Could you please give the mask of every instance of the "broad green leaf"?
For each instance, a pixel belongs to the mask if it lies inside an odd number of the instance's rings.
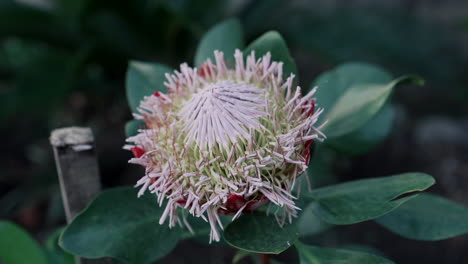
[[[314,213],[315,207],[319,206],[317,203],[313,202],[306,207],[304,207],[296,223],[299,234],[301,237],[315,235],[325,231],[333,227],[334,226],[326,222],[325,222]]]
[[[225,58],[232,61],[235,49],[243,50],[244,44],[242,28],[238,20],[234,19],[230,19],[216,25],[207,32],[203,37],[200,42],[196,52],[195,59],[195,65],[199,66],[205,61],[209,58],[214,62],[214,50],[223,51]]]
[[[158,222],[164,208],[159,207],[154,195],[146,194],[138,199],[136,189],[125,187],[111,189],[102,193],[82,212],[76,217],[70,225],[66,227],[60,238],[59,245],[67,251],[79,256],[90,258],[113,257],[125,263],[150,263],[168,254],[176,245],[183,233],[181,228],[168,229],[167,223],[160,226]]]
[[[29,263],[40,264],[47,264],[48,262],[45,254],[36,241],[24,230],[15,224],[7,221],[0,221],[0,262],[7,264]]]
[[[360,128],[350,133],[340,137],[328,139],[324,142],[341,153],[349,155],[357,155],[365,153],[373,149],[378,144],[381,142],[391,133],[395,116],[395,109],[392,105],[387,103],[366,123]]]
[[[396,85],[405,82],[412,82],[421,84],[424,82],[419,77],[413,76],[403,76],[385,84],[369,84],[371,83],[353,85],[337,100],[335,105],[325,117],[328,122],[323,131],[327,136],[329,138],[334,138],[346,135],[358,129],[367,123],[383,106]]]
[[[303,176],[308,177],[312,189],[326,185],[330,184],[335,183],[336,179],[335,175],[333,174],[332,167],[335,161],[337,156],[336,152],[323,143],[315,142],[313,148],[308,168]],[[303,192],[306,193],[309,191],[307,184],[305,180],[303,180],[302,187]]]
[[[325,120],[325,116],[331,111],[336,104],[337,100],[349,89],[355,85],[362,85],[367,83],[378,84],[384,84],[392,81],[392,76],[381,68],[366,63],[355,62],[343,64],[331,70],[321,74],[314,82],[309,89],[318,86],[315,96],[320,107],[324,109],[321,120]],[[342,153],[351,154],[360,154],[368,151],[377,144],[382,141],[390,132],[394,116],[394,109],[388,103],[367,122],[360,128],[350,133],[340,137],[327,139],[326,143]]]
[[[297,68],[293,58],[291,56],[288,48],[285,41],[279,33],[275,31],[269,31],[258,38],[251,43],[244,51],[244,56],[250,55],[251,51],[255,51],[256,59],[264,55],[270,51],[273,61],[283,62],[283,78],[286,79],[292,73],[296,76],[295,80],[297,81],[298,76],[297,72]]]
[[[346,63],[339,66],[318,76],[310,88],[311,89],[316,86],[318,87],[317,91],[315,95],[318,105],[324,109],[324,111],[321,117],[321,121],[325,121],[328,115],[337,105],[338,99],[348,92],[351,87],[370,84],[379,85],[386,85],[392,81],[392,76],[381,68],[367,63],[354,62],[352,63]],[[384,103],[383,107],[359,127],[352,131],[341,136],[335,137],[331,137],[327,134],[328,137],[326,143],[335,149],[343,153],[354,155],[367,152],[384,139],[390,133],[394,117],[394,108],[388,103]]]
[[[372,247],[368,245],[360,244],[356,244],[352,243],[354,244],[348,244],[341,246],[340,245],[340,249],[344,249],[349,250],[362,252],[378,256],[385,257],[385,255],[383,252],[376,248]]]
[[[391,231],[407,238],[421,240],[441,240],[468,233],[468,208],[462,206],[444,198],[433,194],[422,194],[417,197],[409,201],[390,213],[377,219],[377,222]]]
[[[324,248],[307,245],[297,242],[295,245],[299,253],[300,264],[392,264],[393,262],[389,260],[382,257],[358,251],[354,251],[345,249]]]
[[[395,209],[407,201],[415,197],[414,195],[399,198],[400,195],[417,191],[422,191],[433,185],[435,181],[431,176],[421,173],[405,173],[392,176],[377,178],[366,179],[348,182],[321,188],[314,190],[305,196],[307,196],[317,202],[319,206],[314,208],[314,213],[328,223],[340,225],[352,224],[376,218],[381,216]]]
[[[74,256],[66,252],[61,248],[60,248],[58,244],[58,240],[63,230],[63,228],[59,228],[54,232],[50,235],[46,242],[46,247],[49,258],[49,264],[73,264],[75,263]]]
[[[325,72],[319,75],[310,87],[309,90],[316,86],[318,87],[315,96],[320,107],[324,108],[323,114],[327,115],[336,104],[338,99],[349,90],[352,86],[366,84],[385,84],[391,82],[393,78],[389,73],[378,67],[370,64],[359,62],[351,62],[342,64],[331,70]],[[320,118],[324,121],[324,115]]]
[[[126,77],[126,87],[127,99],[132,112],[136,112],[136,110],[144,96],[148,96],[152,94],[156,91],[166,92],[166,88],[163,83],[165,82],[165,73],[170,73],[171,69],[164,65],[153,63],[144,62],[136,61],[132,61],[129,65]]]
[[[184,234],[184,238],[189,238],[201,244],[206,245],[210,245],[209,240],[209,236],[211,229],[209,224],[200,217],[195,217],[187,213],[186,217],[188,222],[193,229],[194,233],[192,233],[187,230]],[[232,215],[224,215],[220,214],[219,217],[224,228],[230,223],[231,223]],[[222,240],[215,243],[218,245],[228,245]]]
[[[138,133],[138,129],[144,128],[145,127],[145,123],[143,121],[139,120],[131,120],[127,122],[125,126],[125,133],[126,137],[130,137],[135,135]]]
[[[224,233],[224,237],[227,243],[234,247],[247,251],[252,252],[272,254],[278,254],[290,247],[297,238],[298,234],[293,224],[287,224],[282,227],[279,226],[274,216],[266,216],[264,212],[261,212],[251,214],[242,216],[238,219],[228,225]]]

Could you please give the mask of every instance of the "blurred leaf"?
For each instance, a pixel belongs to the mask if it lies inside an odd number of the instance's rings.
[[[93,46],[89,45],[85,45],[73,55],[67,53],[49,49],[45,50],[39,49],[37,54],[28,60],[24,60],[23,64],[19,64],[18,73],[16,83],[16,89],[9,99],[14,101],[16,113],[26,113],[31,116],[39,116],[49,113],[62,103],[76,85],[78,78],[81,74],[83,65],[86,63],[93,50]]]
[[[340,245],[340,249],[344,249],[349,250],[362,252],[370,254],[377,256],[386,257],[384,253],[380,250],[368,245],[358,244],[356,244],[352,243],[354,244],[349,244],[341,246]]]
[[[236,264],[242,260],[243,259],[247,257],[257,258],[256,261],[257,263],[258,261],[258,254],[255,254],[257,253],[242,250],[238,250],[234,256],[232,260],[232,264]]]
[[[392,264],[393,262],[389,260],[382,257],[362,252],[343,249],[323,248],[307,245],[297,242],[295,245],[299,253],[300,264]]]
[[[278,254],[289,248],[297,238],[298,234],[293,224],[286,224],[281,228],[274,217],[268,216],[263,212],[258,212],[251,214],[243,215],[238,219],[228,225],[224,233],[224,237],[227,243],[234,247],[245,251],[270,254]]]
[[[5,264],[33,263],[36,264],[47,264],[47,258],[43,251],[39,246],[39,244],[25,231],[15,224],[7,221],[0,221],[0,260]]]
[[[415,197],[415,195],[398,198],[402,195],[418,191],[422,191],[433,185],[435,181],[431,176],[421,173],[405,173],[392,176],[377,178],[358,180],[320,188],[314,190],[305,196],[310,198],[317,202],[319,206],[313,208],[314,213],[325,221],[332,224],[341,225],[352,224],[376,218],[381,216],[397,208],[402,204]]]
[[[468,16],[466,16],[462,19],[461,24],[461,25],[465,31],[465,33],[468,33]]]
[[[132,112],[136,112],[136,110],[144,96],[148,96],[153,94],[156,91],[166,92],[166,88],[163,83],[166,81],[165,74],[167,73],[171,73],[171,69],[166,66],[161,64],[144,62],[136,61],[132,61],[129,65],[126,77],[126,88],[127,98],[130,108]]]
[[[282,5],[280,10],[287,10],[282,12],[282,17],[275,16],[274,24],[270,23],[270,27],[276,25],[286,35],[292,44],[310,52],[323,61],[335,64],[355,60],[364,60],[374,63],[384,65],[398,74],[409,72],[415,72],[422,76],[426,76],[431,83],[437,83],[436,87],[445,86],[456,83],[463,74],[463,57],[455,39],[455,35],[441,25],[415,15],[406,8],[387,8],[380,6],[353,8],[321,8],[311,5],[298,5],[288,10]],[[246,28],[254,25],[245,23]],[[288,23],[281,22],[288,17]]]
[[[168,225],[159,225],[158,221],[163,212],[163,208],[158,207],[156,196],[148,193],[137,199],[137,191],[132,188],[125,187],[123,188],[116,188],[103,192],[82,212],[76,217],[70,225],[66,227],[61,236],[59,243],[62,248],[76,255],[88,258],[113,257],[125,263],[150,263],[165,256],[175,247],[183,232],[178,228],[169,229]]]
[[[323,131],[329,139],[340,137],[355,131],[367,123],[383,106],[393,90],[395,86],[403,82],[412,82],[422,84],[423,80],[414,76],[403,76],[385,84],[369,84],[371,83],[357,84],[352,86],[338,98],[335,105],[333,106],[325,117],[328,122]]]
[[[244,56],[250,55],[251,51],[255,51],[256,58],[259,58],[269,52],[271,53],[271,59],[274,61],[283,62],[283,78],[286,79],[292,73],[296,76],[295,81],[297,82],[298,79],[297,68],[295,63],[289,52],[287,45],[283,38],[278,32],[274,31],[269,31],[258,38],[251,43],[244,51]]]
[[[58,12],[62,19],[66,21],[70,24],[71,28],[79,29],[80,21],[81,17],[83,13],[90,1],[91,0],[53,0],[56,8]]]
[[[145,123],[141,120],[131,120],[127,122],[125,126],[125,134],[127,138],[135,135],[138,134],[138,129],[146,128],[145,127]]]
[[[121,56],[123,55],[130,58],[142,59],[151,58],[154,54],[151,41],[148,39],[149,37],[139,31],[136,27],[135,23],[130,23],[123,17],[108,10],[105,10],[90,17],[87,21],[87,27],[93,32],[93,36],[104,49],[103,52],[111,52],[115,56]]]
[[[65,98],[72,89],[75,72],[71,71],[72,58],[70,55],[61,53],[49,53],[42,56],[29,64],[25,68],[21,70],[18,76],[17,87],[18,99],[18,106],[21,110],[37,114],[41,112],[46,112],[52,109],[65,100]]]
[[[40,40],[50,44],[68,48],[72,48],[77,47],[80,42],[78,37],[74,33],[69,31],[59,22],[54,14],[45,10],[17,3],[10,3],[0,3],[0,38],[8,36],[14,36],[26,38]]]
[[[61,234],[63,230],[63,228],[59,228],[54,232],[50,235],[46,242],[46,246],[47,252],[49,256],[49,264],[73,264],[75,263],[74,256],[64,251],[63,250],[63,249],[59,247],[58,243],[59,237]]]
[[[191,24],[201,24],[201,26],[210,25],[215,23],[225,17],[229,5],[228,1],[224,0],[169,0],[163,2],[179,15],[189,20]]]
[[[468,208],[462,206],[442,197],[432,194],[422,194],[417,197],[400,206],[399,208],[388,214],[377,219],[377,222],[391,231],[407,238],[419,240],[441,240],[468,233]]]
[[[235,49],[243,50],[244,44],[242,28],[238,20],[234,19],[230,19],[216,25],[207,32],[203,37],[200,42],[196,52],[195,59],[195,64],[198,68],[206,59],[210,58],[212,62],[215,62],[213,51],[218,50],[223,52],[226,59],[233,62],[233,57]]]
[[[294,3],[290,1],[276,0],[249,0],[243,7],[240,11],[240,17],[243,22],[245,30],[248,35],[252,35],[256,33],[263,32],[272,28],[279,28],[283,21],[282,18],[287,18],[292,19],[287,15],[291,15],[289,4]],[[269,19],[258,19],[267,15]]]

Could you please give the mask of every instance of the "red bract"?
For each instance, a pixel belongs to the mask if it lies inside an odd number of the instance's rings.
[[[248,202],[248,204],[244,210],[245,213],[250,213],[264,205],[268,202],[268,199],[264,196],[259,199],[252,200]]]
[[[267,198],[263,197],[260,199],[256,199],[248,201],[243,197],[239,195],[235,194],[231,194],[227,200],[226,205],[226,209],[219,209],[218,212],[225,215],[234,214],[238,212],[241,208],[245,206],[243,210],[243,212],[249,213],[253,211],[266,203],[268,200]]]
[[[308,117],[313,115],[315,110],[315,102],[314,100],[311,100],[307,101],[306,105],[310,105],[311,106],[307,113],[307,115]]]
[[[145,154],[145,151],[141,148],[137,146],[133,147],[132,146],[131,150],[133,154],[136,158],[139,158]]]
[[[210,70],[207,64],[205,63],[203,63],[200,68],[200,70],[199,75],[203,78],[205,78],[209,76],[210,74]]]

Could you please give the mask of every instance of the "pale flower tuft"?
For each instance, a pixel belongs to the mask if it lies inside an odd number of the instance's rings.
[[[135,185],[140,188],[139,196],[148,191],[156,195],[160,206],[166,201],[165,209],[158,223],[168,222],[170,227],[184,224],[192,230],[181,209],[185,210],[195,217],[201,217],[211,225],[210,240],[220,241],[220,229],[224,229],[218,214],[234,214],[233,220],[243,212],[249,212],[268,202],[283,209],[276,214],[279,224],[292,220],[300,209],[295,205],[293,192],[298,178],[307,168],[310,155],[310,146],[314,140],[323,140],[324,136],[316,124],[323,109],[317,108],[314,98],[315,88],[303,97],[300,87],[293,87],[294,74],[283,78],[283,63],[272,61],[270,53],[257,60],[253,51],[244,61],[244,55],[236,49],[233,68],[225,60],[222,52],[215,51],[215,63],[208,59],[199,70],[182,63],[180,70],[166,76],[167,93],[157,92],[144,98],[134,116],[146,123],[146,129],[140,129],[138,135],[126,139],[129,144],[124,147],[131,150],[135,157],[128,161],[146,167],[145,175]]]

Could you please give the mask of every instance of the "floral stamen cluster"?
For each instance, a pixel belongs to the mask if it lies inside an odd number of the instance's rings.
[[[270,52],[257,60],[253,51],[244,61],[243,53],[236,49],[233,68],[225,60],[222,52],[215,51],[215,63],[208,59],[199,70],[182,63],[180,70],[166,76],[167,93],[157,92],[143,99],[134,118],[145,121],[146,127],[135,136],[128,138],[125,148],[131,150],[135,156],[129,162],[145,166],[145,174],[135,185],[140,188],[139,196],[148,191],[156,195],[160,207],[165,203],[165,209],[159,221],[161,225],[167,220],[170,227],[183,223],[191,230],[183,211],[208,222],[211,227],[210,240],[220,241],[219,229],[224,228],[218,214],[234,214],[233,220],[242,213],[249,212],[268,202],[282,208],[276,215],[280,224],[295,217],[300,209],[295,205],[293,192],[298,178],[307,168],[310,156],[310,146],[314,140],[321,140],[325,137],[315,125],[323,109],[315,109],[314,89],[303,96],[300,87],[294,87],[294,75],[283,77],[283,63],[272,61]]]

